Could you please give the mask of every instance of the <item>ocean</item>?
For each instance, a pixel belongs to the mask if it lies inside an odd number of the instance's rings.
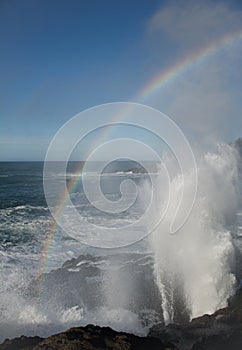
[[[232,158],[227,149],[221,154],[205,156],[199,164],[200,174],[206,179],[198,192],[198,199],[191,217],[179,236],[172,242],[161,234],[161,229],[157,228],[151,235],[147,235],[147,227],[143,225],[133,228],[132,224],[137,221],[145,210],[150,184],[149,176],[143,168],[132,162],[117,162],[108,167],[102,175],[93,173],[88,174],[90,181],[101,177],[101,186],[103,194],[111,201],[118,202],[122,195],[119,185],[125,180],[131,180],[136,184],[137,196],[133,204],[119,213],[107,213],[94,207],[88,200],[83,190],[81,163],[73,162],[68,165],[67,176],[59,172],[58,163],[54,163],[50,176],[53,184],[66,182],[69,189],[72,202],[80,216],[77,224],[71,216],[64,219],[70,228],[75,227],[79,235],[71,235],[58,226],[52,216],[46,201],[43,185],[43,162],[0,162],[0,253],[1,259],[0,280],[0,341],[22,335],[33,335],[46,336],[66,329],[70,327],[89,324],[108,325],[117,330],[121,330],[141,335],[146,335],[150,327],[158,323],[180,322],[207,312],[211,313],[225,305],[236,289],[241,277],[236,265],[236,257],[242,250],[242,216],[238,186],[241,182],[240,177],[236,175]],[[131,245],[119,244],[119,237],[113,236],[113,240],[118,243],[116,247],[97,247],[97,236],[102,243],[102,227],[119,228],[118,232],[135,238]],[[165,190],[162,186],[162,178],[159,174],[159,169],[154,165],[154,176],[161,189],[161,199]],[[176,192],[177,183],[174,177],[170,191]],[[94,224],[95,231],[90,232],[90,224]],[[59,210],[60,218],[64,210]],[[67,204],[62,200],[61,206]]]

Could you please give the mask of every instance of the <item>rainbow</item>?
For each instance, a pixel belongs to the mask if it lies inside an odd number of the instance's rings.
[[[197,51],[190,54],[178,63],[171,66],[167,70],[163,71],[163,70],[152,79],[130,100],[131,102],[144,103],[152,96],[158,92],[167,85],[175,81],[196,67],[223,50],[227,49],[240,42],[242,38],[242,31],[226,34],[224,37],[214,42],[210,42],[207,46]],[[48,261],[48,257],[52,248],[52,242],[54,237],[58,231],[58,226],[54,221],[50,228],[49,233],[44,243],[40,263],[40,275],[45,271]],[[58,215],[61,216],[67,200],[66,193],[61,200],[58,210]],[[79,180],[79,176],[78,178],[73,178],[69,185],[69,193],[75,190]],[[100,137],[95,144],[98,145],[102,143],[110,132],[105,129],[104,130]],[[128,111],[126,111],[121,115],[115,116],[113,122],[118,121],[123,122]]]
[[[236,32],[225,35],[223,38],[218,40],[219,41],[209,43],[207,46],[193,53],[186,57],[181,61],[174,65],[170,67],[165,71],[163,70],[148,83],[138,94],[135,101],[142,102],[146,100],[152,95],[159,91],[159,90],[194,68],[224,49],[227,49],[237,43],[239,43],[242,38],[242,30]]]
[[[51,249],[51,245],[53,241],[54,236],[58,233],[59,227],[55,220],[51,219],[53,220],[51,225],[50,226],[47,236],[43,244],[43,246],[40,261],[40,269],[38,278],[41,280],[43,276],[43,274],[46,270],[46,268],[48,261],[48,256]],[[75,188],[77,187],[84,163],[82,163],[80,167],[79,162],[78,163],[77,174],[80,174],[80,176],[74,177],[72,179],[67,185],[68,193],[70,193],[74,192]],[[61,216],[67,200],[69,196],[65,194],[60,201],[60,204],[56,211],[56,216]]]

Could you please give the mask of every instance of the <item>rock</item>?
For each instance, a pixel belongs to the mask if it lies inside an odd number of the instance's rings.
[[[152,337],[156,337],[165,341],[169,341],[176,345],[181,350],[226,350],[230,349],[235,350],[242,350],[242,292],[241,288],[230,301],[228,307],[219,310],[212,315],[204,315],[195,319],[188,323],[178,325],[174,324],[171,324],[165,327],[163,324],[159,324],[151,328],[151,329],[148,335]]]
[[[203,338],[195,344],[192,348],[192,350],[229,350],[227,349],[236,350],[241,350],[242,348],[242,333],[238,333],[234,333],[229,335],[224,334],[222,335],[214,335],[209,337],[205,337]]]
[[[176,350],[176,347],[169,342],[163,342],[157,338],[145,337],[140,337],[130,334],[122,332],[117,332],[108,327],[103,327],[88,325],[89,326],[72,328],[65,332],[51,336],[46,339],[25,337],[17,338],[13,340],[7,340],[0,346],[0,350],[76,350],[147,350]]]
[[[65,332],[51,336],[45,339],[37,337],[27,337],[23,336],[12,340],[7,339],[0,347],[0,350],[137,350],[144,350],[148,349],[157,350],[225,350],[229,349],[236,350],[242,350],[242,291],[241,288],[229,302],[229,306],[216,312],[212,315],[204,315],[186,323],[180,324],[171,324],[167,326],[163,324],[158,324],[152,327],[147,337],[140,337],[127,333],[115,331],[108,327],[102,327],[90,325],[83,327],[72,328]]]
[[[13,339],[13,340],[6,339],[3,344],[0,345],[0,349],[3,350],[31,350],[35,346],[42,341],[43,341],[43,338],[37,337],[31,337],[21,336],[21,337]]]

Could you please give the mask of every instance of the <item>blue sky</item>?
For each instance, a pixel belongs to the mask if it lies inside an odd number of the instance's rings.
[[[192,1],[105,0],[101,1],[53,0],[2,0],[0,4],[0,112],[1,119],[0,140],[0,160],[42,160],[51,139],[60,127],[71,117],[85,109],[103,103],[119,101],[132,101],[139,90],[160,72],[192,52],[208,44],[210,40],[217,40],[230,30],[242,29],[242,12],[239,2],[223,1],[205,1],[199,9]],[[201,137],[211,131],[211,135],[227,140],[242,136],[242,87],[241,42],[227,51],[219,53],[189,74],[151,97],[146,103],[172,116],[190,139]]]

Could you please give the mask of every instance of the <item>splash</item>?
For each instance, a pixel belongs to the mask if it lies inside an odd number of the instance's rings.
[[[190,70],[212,57],[222,50],[231,47],[242,40],[242,30],[229,33],[218,40],[212,41],[207,45],[196,51],[191,53],[180,61],[164,70],[163,70],[149,81],[132,99],[132,101],[142,102],[140,103],[148,102],[149,98],[166,86],[168,84],[175,81],[178,78],[186,74]],[[40,268],[40,275],[44,270],[44,266],[48,264],[48,257],[51,245],[58,230],[57,224],[53,224],[43,246],[43,250]],[[103,128],[98,138],[93,142],[92,147],[94,149],[105,141],[114,132],[113,129],[107,128]],[[130,113],[130,109],[124,108],[123,112],[113,116],[115,117],[110,121],[110,125],[113,123],[124,123]],[[60,200],[60,204],[57,210],[60,217],[61,217],[68,198],[68,193],[65,193]],[[70,193],[75,189],[80,179],[77,177],[71,181],[69,188]],[[80,175],[83,167],[81,163],[79,170]]]
[[[230,231],[230,227],[235,221],[238,199],[238,190],[237,186],[238,180],[236,153],[234,149],[227,145],[219,145],[216,153],[208,153],[200,157],[198,165],[199,183],[196,203],[189,218],[181,230],[175,235],[169,235],[167,228],[168,223],[163,222],[154,233],[152,241],[155,256],[154,273],[160,293],[164,319],[165,323],[180,321],[185,318],[189,319],[205,314],[211,314],[227,305],[228,298],[233,294],[236,283],[236,278],[233,272],[235,253]],[[179,193],[182,189],[182,178],[176,174],[171,181],[171,203],[167,213],[171,218]],[[158,179],[161,193],[167,190],[162,187],[162,173]],[[154,215],[159,215],[158,209]]]

